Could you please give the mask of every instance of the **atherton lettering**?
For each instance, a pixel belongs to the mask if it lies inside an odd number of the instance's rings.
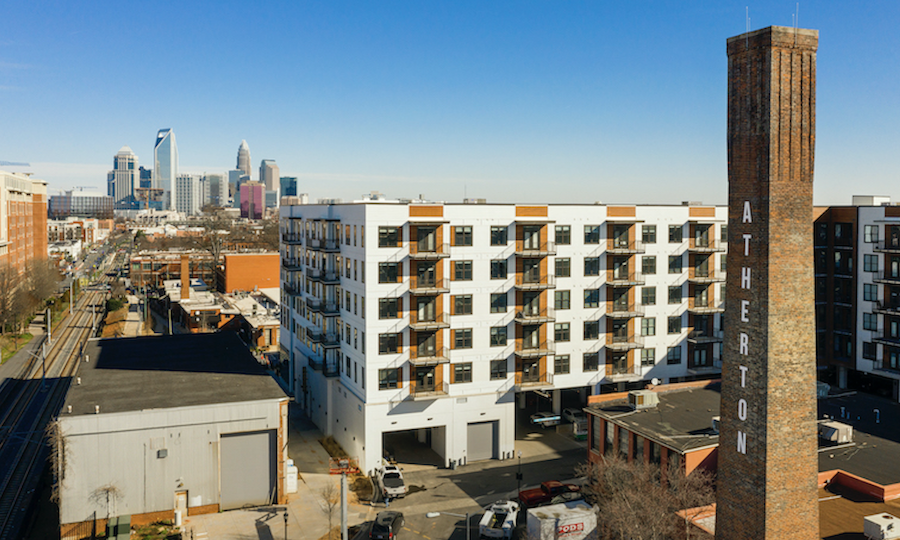
[[[751,266],[741,266],[741,272],[740,289],[751,291]],[[745,332],[739,332],[739,354],[743,356],[749,356],[749,335]],[[742,422],[746,421],[748,416],[748,404],[745,398],[739,398],[737,406],[738,419]],[[747,434],[742,430],[737,430],[737,452],[746,455],[747,441]],[[749,323],[750,300],[740,300],[740,323]],[[751,205],[749,201],[745,201],[743,207],[742,224],[752,223]],[[744,257],[750,257],[750,246],[751,234],[745,233],[741,235],[744,242]],[[746,388],[748,366],[739,365],[741,376],[741,388]]]

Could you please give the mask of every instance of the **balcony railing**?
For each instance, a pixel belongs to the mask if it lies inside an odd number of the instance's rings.
[[[312,342],[321,344],[324,347],[329,348],[340,347],[340,336],[336,333],[325,333],[318,329],[307,328],[307,335]]]
[[[622,365],[609,364],[605,365],[605,377],[612,381],[621,381],[630,380],[642,377],[640,365],[635,363],[636,364],[621,366]]]
[[[549,274],[538,276],[531,276],[521,273],[517,273],[515,276],[515,288],[519,290],[538,290],[551,289],[556,287],[556,276]]]
[[[537,324],[554,321],[555,319],[555,309],[547,306],[542,309],[527,309],[518,311],[515,316],[515,322],[522,324]]]
[[[449,280],[441,279],[435,279],[425,280],[414,277],[410,279],[410,293],[418,295],[432,295],[441,294],[449,292]]]
[[[874,251],[879,252],[900,253],[900,239],[896,239],[890,240],[883,240],[876,243],[875,242]]]
[[[645,283],[645,280],[642,273],[638,271],[627,272],[621,271],[609,270],[607,273],[607,285],[614,286],[626,286],[641,285]]]
[[[323,359],[314,354],[308,355],[308,363],[310,368],[320,372],[323,369],[324,361]]]
[[[423,248],[419,246],[418,242],[410,242],[410,258],[416,260],[431,260],[449,257],[450,253],[450,248],[449,243],[445,243],[427,248]]]
[[[724,307],[716,305],[713,301],[699,302],[694,298],[689,298],[688,307],[688,312],[695,314],[708,314],[724,312]]]
[[[434,399],[448,395],[448,385],[445,381],[431,385],[424,385],[410,384],[410,396],[413,400]]]
[[[296,233],[286,232],[282,234],[282,239],[283,243],[288,244],[300,244],[303,239],[303,235],[300,233]]]
[[[878,301],[875,305],[874,312],[883,314],[892,315],[900,315],[900,302],[892,302]]]
[[[722,252],[726,252],[726,247],[724,243],[721,243],[714,239],[704,239],[690,238],[688,248],[689,252],[707,253]]]
[[[626,241],[613,238],[607,242],[607,253],[614,254],[637,254],[645,252],[645,246],[641,240]]]
[[[611,301],[607,303],[607,317],[614,318],[629,318],[642,317],[644,314],[644,307],[635,303],[622,303]]]
[[[417,366],[424,366],[442,364],[449,362],[449,350],[447,347],[427,349],[420,349],[417,347],[410,349],[410,364]]]
[[[882,271],[875,273],[873,280],[878,283],[892,284],[896,285],[900,284],[900,275]]]
[[[297,296],[301,295],[302,291],[301,287],[299,285],[288,282],[283,282],[282,287],[286,294],[293,296]]]
[[[450,317],[448,312],[435,313],[435,314],[422,317],[417,310],[410,311],[410,326],[412,329],[417,331],[449,328],[450,324],[449,322]]]
[[[327,303],[315,298],[306,298],[307,308],[311,311],[319,313],[325,316],[336,316],[340,314],[340,309],[336,303]]]
[[[713,270],[702,271],[698,271],[694,268],[690,268],[688,276],[688,281],[692,283],[704,284],[723,282],[727,279],[723,276],[718,276]]]
[[[722,330],[707,331],[701,330],[693,330],[688,335],[688,341],[696,344],[720,342],[723,341],[724,333]]]
[[[307,247],[314,250],[328,252],[340,252],[340,244],[339,240],[326,240],[314,238],[307,238]]]
[[[874,341],[885,345],[896,347],[900,347],[900,337],[891,336],[890,333],[886,332],[883,329],[874,339]]]
[[[282,257],[282,267],[289,271],[297,271],[301,270],[302,264],[301,259],[297,258],[290,258]]]
[[[555,241],[547,241],[538,243],[519,241],[516,242],[515,255],[521,257],[542,257],[556,254],[556,250]]]
[[[710,363],[699,365],[695,365],[691,362],[688,363],[687,369],[690,374],[708,374],[721,372],[722,364],[721,359],[715,359]]]
[[[553,385],[553,373],[533,374],[520,371],[515,371],[515,384],[518,390],[526,388],[533,389],[535,388],[548,387]]]
[[[520,340],[516,342],[515,349],[516,356],[523,358],[539,358],[543,356],[551,355],[555,354],[555,344],[547,341],[537,344],[526,343]]]
[[[327,377],[335,377],[339,376],[339,367],[337,362],[333,362],[329,361],[330,362],[325,362],[324,367],[323,374]]]
[[[339,273],[334,271],[324,271],[320,269],[310,268],[308,271],[308,275],[311,280],[328,284],[336,284],[340,282],[341,277]]]
[[[642,348],[644,343],[642,337],[638,335],[626,335],[624,336],[608,333],[606,339],[606,347],[611,350],[618,351],[624,351],[632,349]]]

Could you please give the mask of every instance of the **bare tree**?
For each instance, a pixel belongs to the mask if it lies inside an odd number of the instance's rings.
[[[691,540],[693,529],[690,523],[715,501],[713,474],[704,469],[696,468],[690,474],[685,475],[683,469],[673,464],[669,469],[666,479],[669,487],[671,501],[676,510],[682,511],[684,526],[684,535],[687,540]]]
[[[64,485],[66,468],[66,440],[59,421],[56,420],[49,423],[46,428],[45,433],[49,448],[49,454],[48,459],[50,462],[53,475],[53,483],[51,497],[52,502],[58,503],[60,499],[60,494]]]
[[[15,316],[15,312],[14,308],[15,302],[15,297],[17,286],[15,272],[6,265],[0,268],[0,333],[4,333],[7,327],[12,327]]]
[[[226,245],[233,230],[232,224],[229,220],[222,219],[217,216],[212,216],[201,221],[200,225],[204,230],[202,234],[193,239],[195,246],[209,253],[212,257],[212,281],[211,288],[216,291],[218,283],[217,270],[219,265],[222,253],[226,250]]]
[[[123,497],[123,493],[118,487],[111,483],[99,487],[92,492],[89,499],[98,504],[102,504],[105,503],[107,508],[107,520],[115,514],[117,515],[117,502]]]
[[[329,540],[333,535],[333,520],[334,516],[341,504],[340,489],[332,480],[328,484],[319,490],[319,495],[321,499],[320,507],[323,513],[327,517],[329,526],[328,531]]]

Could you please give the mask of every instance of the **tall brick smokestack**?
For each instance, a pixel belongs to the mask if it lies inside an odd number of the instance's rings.
[[[818,540],[816,385],[812,208],[815,137],[815,99],[817,30],[771,27],[728,39],[728,142],[729,212],[725,328],[718,460],[716,538],[720,540],[745,539]]]
[[[181,278],[181,299],[184,300],[189,299],[190,295],[190,254],[181,254],[181,266],[180,270]]]

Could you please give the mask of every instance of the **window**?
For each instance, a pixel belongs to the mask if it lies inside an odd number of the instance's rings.
[[[393,354],[399,352],[399,345],[400,335],[396,333],[388,333],[384,334],[379,334],[379,354]],[[349,332],[348,334],[348,340],[349,338]]]
[[[656,305],[656,287],[642,287],[641,292],[641,301],[642,305]]]
[[[453,331],[453,339],[454,349],[467,349],[472,348],[472,329],[457,329]]]
[[[492,293],[490,296],[490,307],[491,313],[505,313],[507,310],[507,293]]]
[[[400,369],[381,369],[378,371],[379,381],[379,390],[392,389],[399,388],[399,379]]]
[[[571,242],[571,230],[570,226],[566,225],[557,225],[555,228],[555,241],[557,245],[569,245]]]
[[[490,380],[501,380],[507,378],[507,362],[504,358],[503,360],[495,360],[491,361],[490,366]]]
[[[720,227],[720,240],[723,244],[728,242],[728,228],[727,224],[722,224]]]
[[[584,260],[584,276],[599,276],[600,266],[600,257],[585,257]]]
[[[584,244],[600,244],[600,225],[584,225]]]
[[[472,246],[472,226],[453,226],[454,240],[454,246]]]
[[[599,303],[600,293],[599,289],[588,289],[584,291],[584,308],[595,308],[599,307]]]
[[[571,263],[570,258],[555,258],[555,273],[557,277],[570,277],[571,273]]]
[[[681,347],[669,347],[667,351],[667,364],[672,365],[680,364],[682,356],[681,353]]]
[[[863,349],[862,354],[863,358],[871,360],[877,360],[877,351],[876,344],[871,342],[863,342]]]
[[[491,235],[490,240],[492,246],[498,246],[507,245],[508,241],[508,231],[507,227],[503,226],[491,226]]]
[[[554,332],[554,337],[555,341],[560,342],[566,342],[570,341],[570,323],[555,323]]]
[[[497,346],[507,346],[507,326],[502,326],[500,327],[490,327],[490,346],[494,347]]]
[[[676,255],[674,256],[669,256],[668,261],[668,274],[677,274],[682,273],[683,269],[682,262],[682,255]]]
[[[468,281],[472,280],[472,260],[465,260],[463,261],[454,261],[454,281]]]
[[[642,225],[642,239],[643,243],[647,244],[656,243],[656,225]]]
[[[724,273],[725,271],[726,273],[727,261],[727,256],[723,255],[721,256],[720,257],[720,271]]]
[[[397,298],[383,298],[379,300],[379,319],[394,319],[398,318],[398,312],[399,314],[398,306],[399,302]]]
[[[398,247],[400,244],[400,227],[379,227],[379,247]],[[347,243],[349,246],[349,237],[347,237]]]
[[[597,371],[599,367],[599,353],[595,352],[593,353],[584,353],[583,358],[583,371]]]
[[[560,310],[565,310],[570,309],[570,290],[557,290],[554,294],[554,305],[555,309]]]
[[[863,330],[876,331],[877,329],[877,315],[873,313],[863,313]]]
[[[655,318],[651,317],[645,317],[641,319],[641,336],[655,336],[656,332],[655,327]]]
[[[878,292],[877,285],[873,284],[864,284],[864,301],[877,301],[877,294]]]
[[[668,231],[669,239],[669,243],[681,243],[683,240],[683,229],[682,225],[669,225]]]
[[[379,263],[379,283],[398,283],[400,275],[399,268],[399,263]]]
[[[680,334],[682,330],[682,320],[680,315],[678,316],[674,316],[668,317],[668,334]]]
[[[507,279],[507,260],[491,260],[491,279]]]
[[[875,225],[864,225],[864,242],[869,243],[873,243],[878,242],[879,238],[879,226]]]
[[[594,340],[599,338],[599,321],[585,321],[583,331],[583,339],[588,340]]]
[[[680,304],[682,301],[682,286],[678,285],[679,286],[670,286],[668,289],[668,304]]]
[[[646,348],[641,350],[641,366],[653,366],[655,363],[655,348]]]
[[[472,315],[472,295],[454,295],[453,298],[454,315]]]
[[[878,255],[874,254],[864,254],[864,272],[878,272]]]
[[[642,273],[645,275],[652,275],[656,274],[656,256],[642,256]]]
[[[566,374],[570,373],[570,355],[556,355],[554,359],[554,374]]]
[[[468,383],[472,382],[472,363],[453,364],[453,383]]]

